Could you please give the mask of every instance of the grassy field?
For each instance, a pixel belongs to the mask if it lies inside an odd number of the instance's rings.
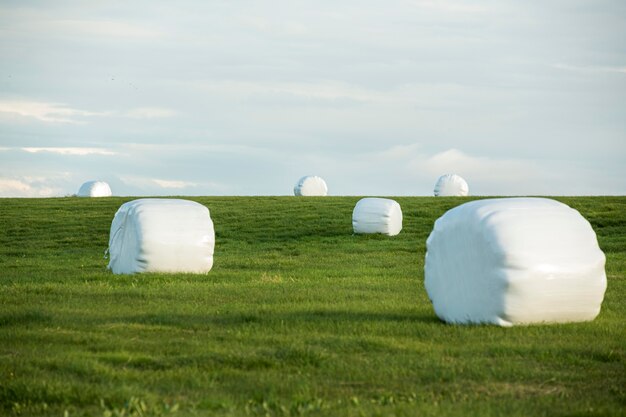
[[[397,198],[404,213],[404,230],[396,237],[351,235],[351,211],[358,197],[297,198],[291,197],[190,197],[210,208],[217,237],[214,269],[207,275],[173,274],[111,275],[103,257],[114,212],[127,198],[83,199],[0,199],[0,415],[43,416],[231,416],[432,416],[436,415],[581,416],[625,415],[626,403],[626,197],[584,197],[558,198],[581,212],[592,223],[607,258],[608,287],[600,316],[591,323],[500,328],[491,326],[453,326],[437,321],[423,286],[424,243],[436,218],[468,198]]]

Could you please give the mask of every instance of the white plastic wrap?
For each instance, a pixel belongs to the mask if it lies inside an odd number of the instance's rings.
[[[517,324],[548,322],[571,322],[592,320],[599,314],[606,287],[605,257],[598,245],[596,236],[589,222],[577,211],[557,201],[541,198],[505,198],[473,201],[451,209],[436,221],[428,240],[425,262],[425,286],[436,313],[442,320],[453,323],[489,323],[505,326]]]
[[[147,198],[130,201],[120,207],[114,217],[111,227],[109,245],[110,261],[108,267],[116,274],[130,274],[140,272],[175,272],[206,273],[212,268],[215,238],[213,225],[208,208],[198,203],[180,199],[157,199]]]
[[[80,188],[77,194],[78,197],[108,197],[112,195],[111,189],[107,183],[103,181],[88,181],[83,184]]]
[[[303,176],[297,183],[294,187],[294,196],[326,196],[328,191],[326,183],[323,179],[317,176]]]
[[[434,196],[467,196],[469,193],[469,188],[467,182],[463,178],[458,175],[454,174],[445,174],[440,177],[436,183],[434,190]]]
[[[392,236],[399,234],[402,228],[402,213],[400,205],[395,200],[380,198],[363,198],[357,202],[354,208],[352,216],[352,222],[354,233],[363,234],[380,233]]]

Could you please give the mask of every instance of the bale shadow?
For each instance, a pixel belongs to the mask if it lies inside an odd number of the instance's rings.
[[[164,326],[168,326],[187,329],[198,329],[216,326],[225,326],[229,327],[254,324],[271,326],[280,323],[287,325],[301,323],[319,323],[320,327],[329,322],[340,324],[375,322],[393,322],[397,323],[408,322],[418,324],[443,324],[436,316],[425,314],[381,313],[338,310],[305,310],[292,312],[267,314],[262,312],[249,312],[206,314],[184,314],[152,313],[118,317],[112,320],[117,323],[122,323]]]

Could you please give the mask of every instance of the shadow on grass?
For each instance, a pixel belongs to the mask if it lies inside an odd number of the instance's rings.
[[[183,328],[200,329],[215,326],[234,326],[254,324],[259,325],[295,325],[299,323],[318,323],[322,326],[327,323],[342,324],[348,325],[357,323],[376,322],[402,323],[443,324],[435,315],[420,315],[416,314],[360,312],[337,310],[312,310],[310,311],[298,311],[285,313],[281,312],[269,314],[260,312],[206,314],[183,314],[153,313],[119,317],[112,321],[119,323],[132,323],[150,325],[169,326]]]
[[[0,314],[0,327],[17,326],[26,326],[30,325],[35,324],[47,323],[51,321],[51,316],[42,312],[38,311],[26,311],[24,312],[6,313]]]

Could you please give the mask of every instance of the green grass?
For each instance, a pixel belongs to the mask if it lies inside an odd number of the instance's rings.
[[[114,212],[127,198],[85,199],[0,199],[0,415],[45,416],[253,415],[268,416],[432,416],[436,415],[587,416],[624,415],[626,407],[626,280],[626,197],[575,197],[558,199],[579,210],[592,223],[607,258],[608,287],[600,316],[590,323],[502,328],[490,326],[453,326],[438,321],[423,287],[424,244],[435,219],[467,198],[396,198],[403,208],[404,230],[396,237],[351,235],[351,211],[358,197],[299,198],[277,197],[190,197],[210,208],[217,239],[214,268],[208,275],[170,274],[111,275],[103,257]]]

